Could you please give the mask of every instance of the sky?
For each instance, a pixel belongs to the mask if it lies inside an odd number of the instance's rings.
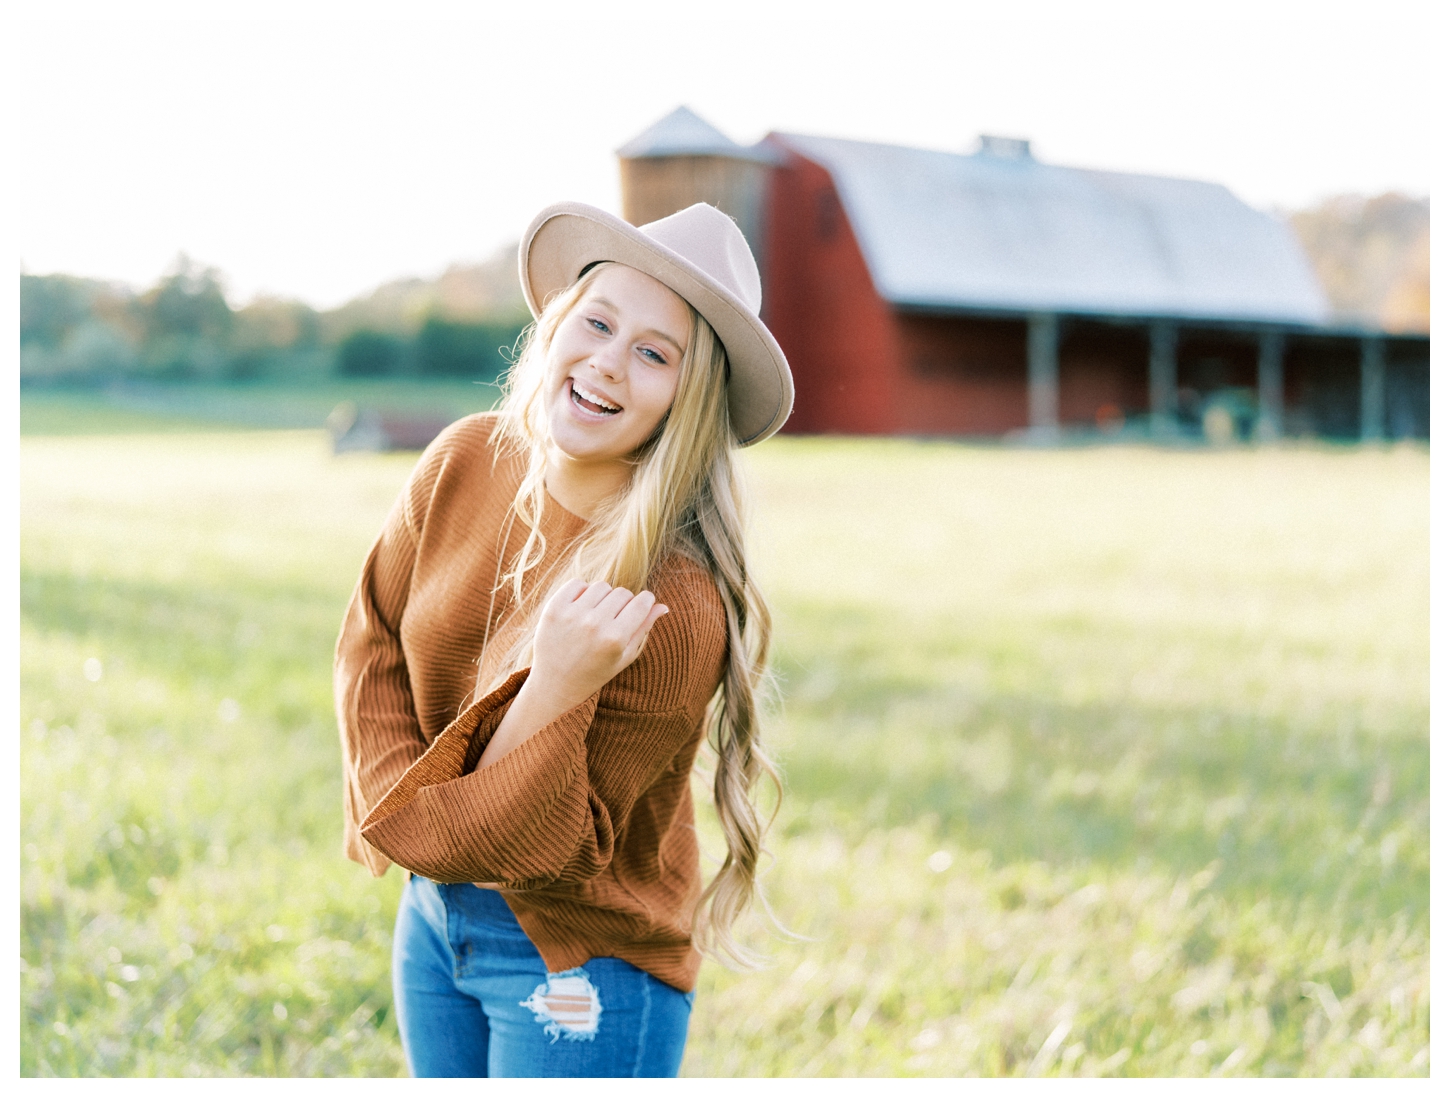
[[[968,152],[981,132],[1031,138],[1036,156],[1050,163],[1216,180],[1258,208],[1297,209],[1334,193],[1431,192],[1431,34],[1424,3],[1162,3],[1029,1],[1012,5],[734,0],[727,4],[552,2],[548,20],[519,18],[537,6],[418,0],[408,6],[359,0],[343,8],[326,0],[247,4],[55,3],[50,21],[20,23],[14,45],[17,241],[22,271],[66,272],[148,285],[181,253],[221,270],[236,304],[265,292],[329,307],[400,275],[434,276],[450,263],[480,260],[513,243],[538,208],[568,198],[619,211],[618,169],[613,150],[682,102],[743,143],[776,129]]]

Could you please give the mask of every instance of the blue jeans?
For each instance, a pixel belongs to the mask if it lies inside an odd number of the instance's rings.
[[[468,884],[442,885],[414,875],[407,883],[399,907],[393,947],[393,983],[398,1022],[410,1073],[417,1077],[673,1077],[679,1072],[694,995],[677,990],[620,958],[592,958],[579,968],[552,974],[499,893]]]

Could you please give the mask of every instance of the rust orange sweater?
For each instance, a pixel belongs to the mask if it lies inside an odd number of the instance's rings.
[[[345,853],[380,876],[391,862],[438,882],[496,883],[551,972],[570,969],[595,956],[618,956],[681,990],[692,990],[701,960],[689,932],[701,887],[690,778],[708,704],[723,676],[726,635],[723,605],[707,573],[695,563],[673,557],[660,568],[650,587],[671,611],[654,625],[639,659],[596,694],[484,769],[473,769],[529,671],[517,671],[492,693],[475,694],[494,679],[500,659],[517,637],[523,618],[505,582],[489,604],[496,576],[507,570],[527,534],[523,521],[508,522],[510,506],[524,470],[522,459],[499,455],[491,440],[496,418],[486,413],[458,421],[425,451],[368,556],[346,614],[336,649],[333,685],[345,767]],[[548,544],[542,573],[554,570],[585,523],[550,501],[541,524]]]

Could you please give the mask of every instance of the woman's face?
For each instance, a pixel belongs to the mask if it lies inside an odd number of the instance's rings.
[[[569,457],[582,462],[614,462],[632,455],[651,435],[673,403],[690,328],[689,308],[677,294],[650,276],[621,264],[609,264],[596,276],[580,301],[562,320],[548,351],[548,412],[552,441]]]

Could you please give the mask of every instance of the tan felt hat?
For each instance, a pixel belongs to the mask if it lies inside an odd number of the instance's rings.
[[[745,238],[731,217],[702,202],[638,228],[604,211],[582,203],[566,202],[548,206],[535,217],[522,238],[519,255],[520,280],[528,306],[535,317],[555,294],[573,284],[590,265],[603,261],[615,261],[642,271],[674,290],[706,319],[722,342],[729,360],[728,401],[732,428],[741,446],[759,442],[777,431],[790,414],[794,393],[789,364],[775,339],[759,318],[761,283],[758,269]]]

